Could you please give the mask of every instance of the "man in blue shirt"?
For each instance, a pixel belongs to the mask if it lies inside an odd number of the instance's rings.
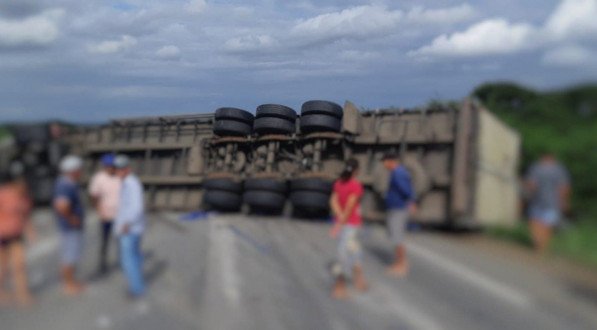
[[[144,208],[143,187],[137,176],[133,174],[130,165],[130,161],[128,157],[124,155],[117,155],[113,164],[116,169],[116,174],[122,181],[118,211],[114,223],[114,231],[119,240],[120,248],[120,257],[121,265],[128,283],[129,289],[129,294],[131,298],[141,298],[145,293],[145,284],[143,274],[143,260],[141,252],[141,242],[145,227],[145,215]]]
[[[408,270],[408,262],[404,242],[404,238],[405,228],[409,215],[416,212],[415,194],[412,186],[410,174],[402,164],[397,154],[389,153],[382,158],[384,167],[391,172],[389,182],[388,189],[385,198],[387,213],[387,221],[392,242],[395,247],[395,260],[388,270],[389,274],[397,276],[405,276]]]
[[[83,291],[84,287],[82,283],[77,280],[75,275],[77,264],[81,256],[83,248],[84,210],[81,198],[79,192],[78,182],[81,178],[83,162],[78,156],[69,155],[62,159],[60,166],[61,175],[57,180],[54,187],[53,204],[60,233],[61,241],[61,270],[65,293],[69,295],[75,295]]]

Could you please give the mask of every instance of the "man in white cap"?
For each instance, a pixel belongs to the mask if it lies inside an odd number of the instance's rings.
[[[134,299],[142,297],[145,293],[145,284],[143,274],[143,259],[141,253],[141,242],[143,233],[145,229],[145,218],[143,192],[143,187],[137,176],[133,174],[130,165],[130,159],[124,155],[117,155],[114,160],[113,164],[116,169],[116,175],[122,179],[119,205],[114,224],[114,231],[119,240],[121,265],[128,283],[128,292],[130,297]]]
[[[69,295],[75,295],[81,293],[84,288],[83,284],[76,279],[76,267],[82,253],[83,248],[84,218],[84,208],[79,192],[79,187],[78,183],[81,177],[82,173],[83,162],[81,158],[70,154],[62,159],[59,166],[61,175],[57,180],[54,187],[53,205],[61,235],[61,272],[65,293]]]

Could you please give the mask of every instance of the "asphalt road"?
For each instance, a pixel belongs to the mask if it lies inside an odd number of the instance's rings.
[[[192,222],[180,222],[176,214],[154,215],[144,243],[147,276],[150,284],[150,293],[144,301],[132,302],[125,300],[123,278],[116,266],[109,276],[101,278],[94,277],[97,243],[94,220],[87,227],[87,248],[81,274],[88,282],[88,289],[82,296],[74,298],[63,296],[58,280],[57,253],[58,243],[51,218],[46,211],[35,216],[41,233],[39,241],[29,249],[30,276],[37,302],[31,309],[0,308],[1,330],[20,329],[260,329],[597,329],[597,291],[580,281],[573,281],[555,268],[545,267],[551,260],[538,260],[534,257],[448,234],[418,232],[409,235],[408,246],[411,259],[411,271],[407,278],[397,279],[386,276],[385,267],[391,259],[391,247],[382,226],[368,226],[362,233],[365,250],[365,270],[371,284],[371,290],[363,295],[353,292],[349,301],[336,301],[329,298],[331,279],[328,266],[335,254],[334,242],[327,238],[327,224],[284,219],[235,216],[216,216]]]

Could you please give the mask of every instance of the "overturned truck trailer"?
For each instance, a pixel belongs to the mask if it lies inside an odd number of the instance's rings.
[[[360,178],[366,187],[362,212],[367,220],[384,220],[383,196],[387,188],[388,174],[381,164],[382,155],[390,151],[398,153],[411,174],[420,210],[414,219],[423,223],[468,227],[492,223],[513,224],[518,216],[517,170],[520,141],[519,135],[504,125],[488,111],[475,103],[467,100],[456,107],[438,107],[408,111],[394,110],[359,111],[350,101],[343,107],[327,101],[310,101],[303,104],[300,114],[285,106],[269,104],[259,106],[254,114],[236,108],[220,108],[213,114],[126,119],[113,121],[106,125],[83,129],[71,138],[73,148],[85,156],[87,177],[99,167],[99,157],[106,152],[124,153],[131,157],[133,166],[146,187],[146,203],[149,208],[185,210],[207,208],[228,211],[280,213],[292,210],[296,214],[321,214],[327,212],[331,183],[341,172],[344,161],[352,156],[361,163]]]

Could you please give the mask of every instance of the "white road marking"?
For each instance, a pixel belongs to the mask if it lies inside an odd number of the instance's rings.
[[[518,289],[513,288],[505,284],[499,282],[461,264],[448,259],[433,252],[432,251],[417,244],[411,242],[407,244],[407,250],[413,254],[441,268],[466,282],[468,284],[473,285],[508,303],[520,308],[529,308],[532,304],[532,299],[527,295],[523,293]]]
[[[220,268],[218,274],[221,274],[221,279],[225,297],[234,305],[240,304],[240,294],[239,285],[240,281],[236,267],[237,252],[234,245],[234,238],[232,232],[229,230],[227,222],[221,219],[216,219],[212,218],[210,221],[210,244],[211,242],[210,254],[213,253],[211,260],[215,260]]]

